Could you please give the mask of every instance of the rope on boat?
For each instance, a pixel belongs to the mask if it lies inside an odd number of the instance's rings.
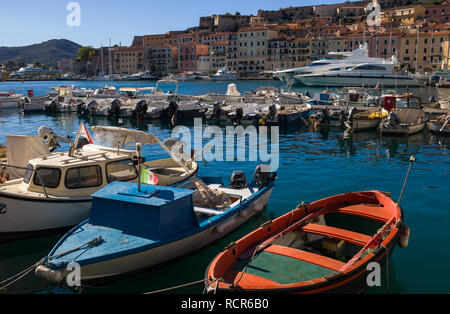
[[[8,287],[14,283],[18,281],[27,275],[31,272],[37,267],[41,265],[45,260],[45,258],[43,258],[36,263],[22,271],[12,276],[11,277],[0,282],[0,285],[4,285],[0,287],[0,292],[6,292]]]
[[[49,260],[61,257],[69,254],[79,250],[86,246],[88,247],[85,249],[88,249],[102,242],[103,240],[101,236],[99,237],[94,239],[73,249],[66,251],[57,255],[55,255],[48,257],[48,261]]]
[[[203,279],[201,280],[200,280],[184,284],[171,287],[159,290],[157,290],[145,293],[144,294],[148,295],[161,293],[164,292],[170,291],[186,287],[196,285],[201,283],[205,283],[210,279]],[[220,277],[219,279],[215,279],[214,281],[207,285],[208,286],[212,285],[213,283],[217,282],[217,283],[222,280]],[[217,290],[218,284],[217,284],[215,288],[215,292]]]
[[[389,251],[388,247],[387,247],[383,245],[380,247],[384,249],[387,251],[386,262],[386,276],[387,290],[391,289],[390,288],[389,277]]]

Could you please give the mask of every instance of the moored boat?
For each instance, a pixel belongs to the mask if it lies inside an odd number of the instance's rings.
[[[446,135],[450,135],[450,114],[445,114],[447,115],[443,115],[436,119],[430,120],[427,124],[429,130],[434,133],[439,134]]]
[[[389,113],[385,109],[381,109],[371,110],[367,110],[360,112],[355,113],[354,115],[350,115],[345,123],[348,131],[354,132],[363,130],[376,129],[380,124],[383,119],[386,118]]]
[[[94,194],[90,218],[70,231],[59,241],[46,258],[44,264],[36,268],[36,274],[40,277],[59,283],[68,275],[66,265],[74,261],[80,265],[81,282],[94,281],[123,275],[159,265],[194,252],[223,237],[242,225],[266,206],[273,188],[275,177],[273,173],[262,173],[260,166],[255,173],[255,183],[248,185],[242,172],[234,172],[229,186],[223,185],[220,178],[196,178],[181,187],[162,187],[116,182]]]
[[[5,109],[14,109],[18,108],[20,103],[23,98],[23,94],[15,94],[11,92],[0,92],[0,110]]]
[[[58,229],[74,226],[89,217],[91,194],[97,191],[108,184],[115,181],[130,182],[138,182],[138,172],[133,162],[137,155],[136,151],[118,147],[110,147],[93,144],[91,137],[87,135],[89,139],[79,148],[79,144],[83,144],[83,138],[78,135],[72,148],[68,152],[47,154],[28,161],[27,167],[18,167],[1,164],[7,171],[14,170],[26,171],[23,177],[5,182],[0,184],[0,203],[4,206],[5,210],[0,221],[0,242],[8,241],[20,238],[50,233]],[[175,155],[168,159],[152,160],[143,164],[148,170],[147,175],[149,184],[160,185],[172,185],[187,180],[196,174],[198,170],[198,164],[194,161],[183,161],[175,160]],[[112,145],[125,145],[130,142],[137,141],[149,145],[158,144],[169,153],[169,149],[155,136],[142,132],[113,127],[93,127],[97,137]]]
[[[426,116],[422,106],[420,97],[419,97],[407,92],[408,93],[397,95],[384,97],[385,107],[386,110],[390,111],[389,115],[381,121],[379,128],[380,128],[381,133],[385,134],[406,135],[406,136],[420,132],[424,129],[426,122]],[[390,105],[385,105],[388,100],[391,100]]]
[[[407,247],[409,230],[403,223],[403,214],[401,209],[387,194],[377,191],[367,191],[334,196],[308,204],[301,204],[294,210],[272,221],[266,223],[256,230],[228,246],[212,260],[206,271],[206,287],[208,292],[285,293],[357,293],[367,288],[367,277],[370,272],[368,265],[374,262],[383,267],[399,241],[401,247]]]

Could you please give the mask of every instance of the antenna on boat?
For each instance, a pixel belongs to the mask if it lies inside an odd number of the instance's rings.
[[[136,143],[137,162],[138,168],[138,192],[141,192],[141,175],[142,171],[141,162],[142,151],[142,147],[141,143]]]
[[[416,158],[414,155],[410,157],[410,162],[406,177],[405,178],[405,179],[401,192],[399,199],[397,203],[397,206],[400,206],[400,202],[401,202],[404,191],[409,174],[413,164],[416,160]]]

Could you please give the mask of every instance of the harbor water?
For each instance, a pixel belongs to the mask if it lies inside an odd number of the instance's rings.
[[[382,286],[368,289],[366,293],[450,293],[450,274],[446,270],[450,254],[448,247],[450,240],[450,202],[448,197],[450,193],[450,137],[432,135],[426,131],[409,137],[382,136],[376,131],[348,134],[339,129],[325,128],[316,131],[300,124],[279,129],[279,165],[276,184],[267,208],[245,225],[216,243],[200,251],[164,266],[98,286],[82,288],[81,293],[144,293],[201,280],[210,261],[228,244],[240,238],[265,222],[275,218],[295,208],[301,201],[310,202],[333,195],[353,191],[378,190],[391,192],[394,199],[398,199],[408,167],[410,155],[415,155],[418,161],[413,165],[402,201],[406,224],[411,228],[410,247],[403,249],[397,247],[382,278]],[[163,139],[171,136],[172,126],[166,121],[136,121],[125,119],[121,121],[112,121],[102,117],[79,118],[76,113],[55,115],[41,114],[23,116],[14,111],[0,112],[0,143],[6,145],[5,134],[36,135],[38,128],[43,125],[49,126],[59,135],[74,135],[81,121],[89,127],[96,125],[112,125],[141,130],[154,134]],[[14,275],[46,256],[63,234],[19,241],[0,245],[0,281]],[[254,170],[261,161],[212,161],[205,166],[200,162],[199,175],[220,176],[226,183],[233,170],[244,170],[248,179],[253,177]],[[77,293],[47,283],[30,273],[11,288],[12,293]],[[52,87],[66,82],[0,82],[0,91],[12,91],[25,94],[32,88],[35,96],[45,95]],[[228,82],[195,81],[191,82],[180,82],[179,94],[201,95],[210,92],[225,93]],[[237,88],[241,93],[268,85],[278,87],[282,83],[273,81],[237,81]],[[410,91],[421,96],[424,101],[431,96],[448,96],[450,91],[428,87]],[[148,160],[166,158],[166,153],[156,145],[144,147],[144,155]],[[107,82],[115,87],[146,87],[155,86],[157,82]],[[202,293],[204,288],[201,284],[172,291],[176,293]],[[99,88],[104,82],[81,82],[67,82],[80,88]],[[60,150],[68,150],[67,144],[61,144]],[[183,122],[187,126],[193,129],[193,122]],[[311,95],[320,89],[310,89]],[[297,89],[305,92],[305,87]]]

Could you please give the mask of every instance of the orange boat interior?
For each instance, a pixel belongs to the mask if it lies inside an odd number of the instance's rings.
[[[400,216],[399,210],[395,203],[388,197],[380,192],[362,192],[360,193],[351,193],[329,198],[313,203],[306,207],[300,207],[293,211],[256,230],[234,244],[223,252],[212,262],[208,275],[212,278],[220,278],[224,281],[218,285],[222,287],[238,286],[246,289],[277,288],[288,285],[310,284],[319,282],[336,272],[346,272],[354,263],[354,259],[360,260],[372,252],[377,244],[377,231],[381,228],[389,226],[388,231]]]

